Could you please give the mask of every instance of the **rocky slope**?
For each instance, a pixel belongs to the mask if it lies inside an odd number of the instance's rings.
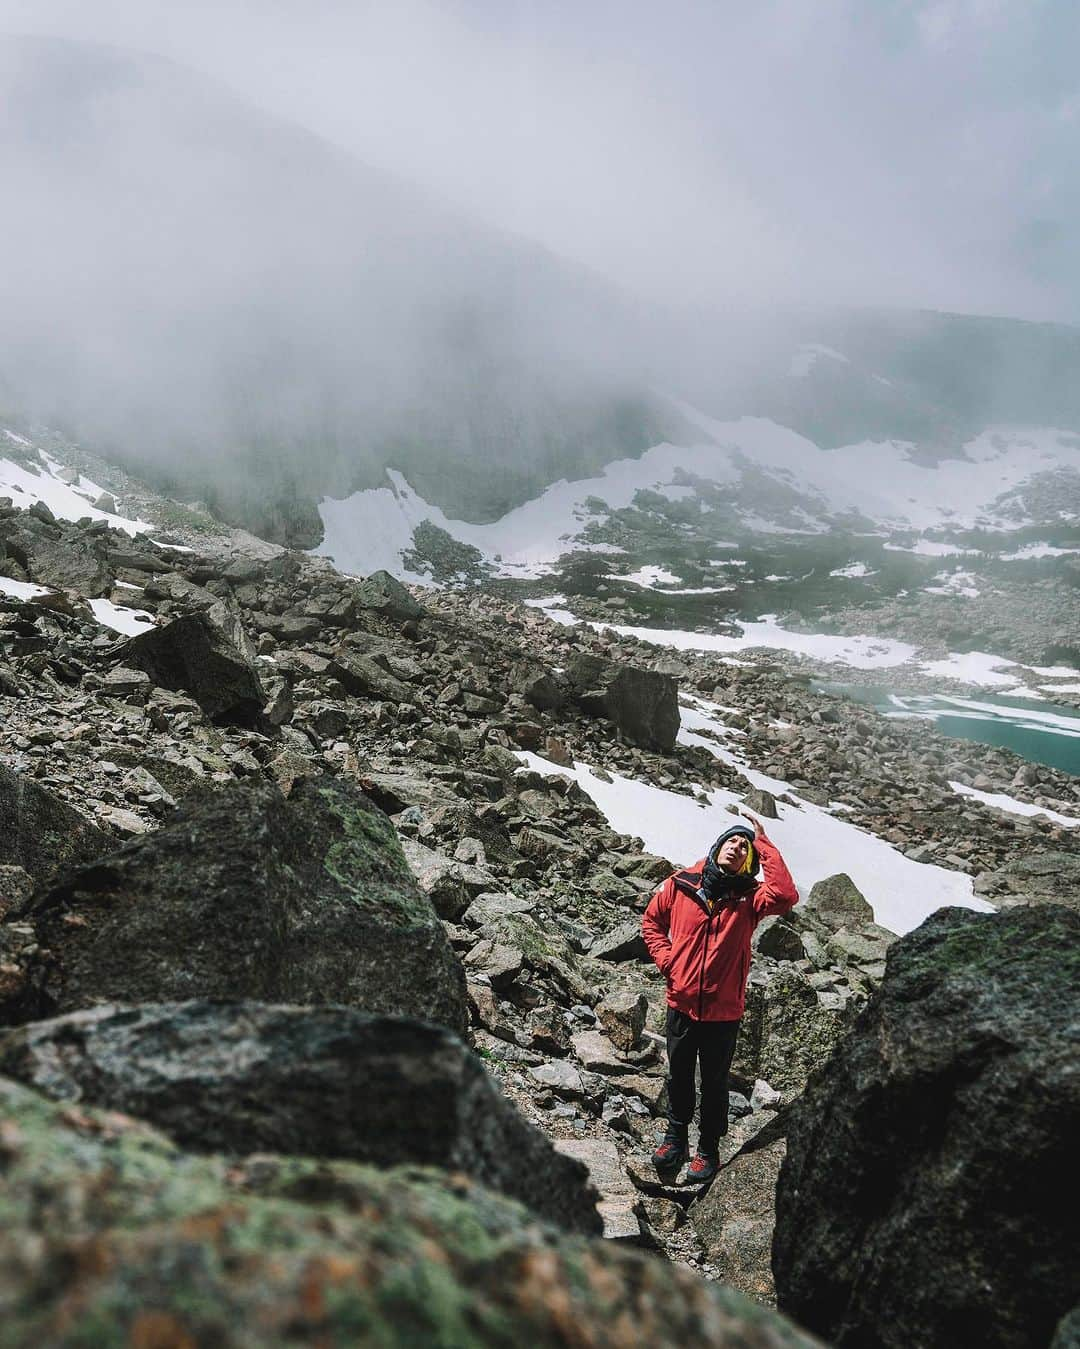
[[[8,1087],[4,1145],[16,1159],[70,1126],[103,1146],[132,1127],[94,1114],[92,1104],[149,1118],[191,1153],[305,1152],[317,1162],[184,1160],[184,1173],[213,1212],[230,1185],[265,1187],[251,1212],[197,1238],[215,1248],[244,1240],[229,1224],[274,1222],[260,1204],[315,1203],[303,1229],[330,1222],[350,1252],[357,1237],[344,1214],[386,1204],[379,1181],[348,1163],[444,1162],[562,1226],[649,1247],[769,1303],[772,1192],[785,1145],[788,1106],[845,1035],[881,980],[893,938],[837,862],[792,915],[759,931],[720,1181],[709,1196],[659,1184],[647,1161],[664,1112],[661,979],[644,957],[637,922],[652,889],[683,857],[659,857],[616,828],[573,774],[587,763],[595,782],[646,784],[703,813],[710,792],[725,792],[767,818],[793,818],[815,803],[914,857],[970,876],[993,903],[1080,902],[1080,880],[1068,830],[1045,817],[1013,818],[959,798],[948,782],[960,779],[1076,815],[1080,799],[1074,779],[821,695],[774,666],[736,667],[554,622],[486,591],[409,591],[386,575],[347,579],[326,562],[176,525],[162,542],[0,504],[0,703],[0,1022],[0,1071],[69,1104],[63,1115]],[[103,1272],[60,1287],[40,1270],[23,1273],[51,1308],[34,1327],[119,1295]],[[172,1217],[149,1196],[144,1211],[158,1234],[128,1291],[135,1308],[175,1252]],[[414,1238],[448,1182],[393,1178]],[[543,1340],[565,1302],[562,1255],[544,1278],[543,1331],[500,1310]],[[718,1328],[729,1304],[695,1291],[685,1315]],[[369,1099],[378,1080],[416,1127],[397,1130]],[[612,1253],[612,1316],[638,1276]],[[81,1194],[104,1162],[82,1150],[79,1174],[57,1182]],[[205,1285],[231,1309],[255,1293],[224,1280]],[[84,1231],[111,1250],[113,1217],[94,1211]],[[745,1335],[782,1336],[789,1331],[742,1311]],[[330,1307],[332,1272],[314,1277],[313,1307]],[[101,622],[130,626],[132,603],[152,618],[132,637]],[[341,1284],[357,1279],[368,1255],[342,1256]],[[319,1097],[350,1100],[355,1110],[318,1112]],[[478,1061],[438,1037],[465,1033]],[[195,1199],[177,1197],[176,1223],[190,1223]],[[442,1104],[425,1121],[420,1103],[429,1086]],[[233,1034],[250,1083],[222,1047]],[[751,785],[754,770],[779,781],[772,792]],[[454,1284],[456,1304],[489,1294]],[[405,1019],[393,1036],[379,1029],[385,1015]],[[585,1177],[600,1191],[599,1218],[592,1209]],[[134,1201],[135,1179],[108,1214]]]

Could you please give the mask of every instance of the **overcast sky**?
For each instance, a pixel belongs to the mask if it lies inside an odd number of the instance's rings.
[[[379,0],[0,0],[0,31],[89,38],[157,52],[211,74],[263,108],[312,128],[371,163],[410,178],[476,216],[533,238],[640,291],[681,301],[842,301],[1080,320],[1080,6],[1073,0],[671,0]]]

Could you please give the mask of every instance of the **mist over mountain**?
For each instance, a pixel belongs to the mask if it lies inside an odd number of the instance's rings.
[[[610,461],[689,433],[666,394],[686,399],[716,417],[767,416],[828,447],[889,438],[913,441],[931,458],[957,454],[966,440],[996,421],[1080,428],[1080,333],[1061,326],[927,313],[792,310],[778,300],[752,313],[724,311],[721,297],[707,295],[694,313],[640,301],[580,266],[462,216],[295,125],[273,119],[204,77],[161,58],[86,43],[31,38],[0,41],[1,167],[8,203],[4,216],[7,264],[0,271],[0,410],[59,426],[179,495],[206,499],[219,514],[274,539],[311,547],[322,533],[315,503],[383,482],[385,467],[400,469],[422,495],[462,519],[493,520],[560,477],[583,477]]]
[[[611,348],[630,307],[599,281],[529,245],[460,220],[408,186],[367,168],[303,131],[255,113],[210,82],[161,60],[78,43],[21,39],[0,46],[6,125],[2,149],[9,261],[0,284],[4,402],[56,423],[272,532],[289,531],[275,516],[294,498],[360,486],[389,458],[462,510],[488,509],[582,463],[644,448],[655,439],[629,347]]]

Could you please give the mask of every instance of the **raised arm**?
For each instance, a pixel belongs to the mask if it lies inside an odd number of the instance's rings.
[[[642,917],[641,927],[642,935],[651,957],[661,972],[666,975],[672,952],[671,942],[668,935],[672,902],[675,896],[674,882],[670,877],[654,894]]]
[[[761,858],[763,878],[754,892],[753,903],[756,915],[760,919],[768,916],[787,913],[797,904],[799,897],[797,888],[777,848],[762,832],[754,841]]]
[[[752,822],[755,833],[754,845],[761,858],[763,878],[754,892],[753,905],[756,917],[759,921],[768,916],[786,914],[797,904],[799,897],[797,888],[777,848],[767,836],[760,820],[745,809],[743,814]]]

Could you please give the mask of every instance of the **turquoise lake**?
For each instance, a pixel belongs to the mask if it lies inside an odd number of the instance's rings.
[[[817,690],[841,694],[890,716],[928,718],[945,735],[1009,749],[1026,760],[1080,775],[1080,713],[1076,709],[1036,700],[979,692],[966,696],[920,695],[894,692],[879,686],[856,684],[814,683]]]

